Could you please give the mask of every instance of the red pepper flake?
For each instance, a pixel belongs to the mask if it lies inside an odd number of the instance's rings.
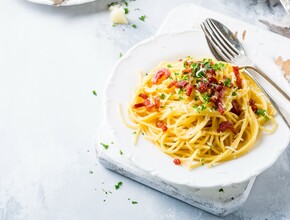
[[[256,113],[258,109],[257,105],[256,105],[254,100],[250,99],[249,102],[249,104],[254,112]]]
[[[190,84],[186,86],[186,95],[189,96],[190,96],[194,87],[192,84]]]
[[[169,78],[171,74],[170,75],[170,71],[166,68],[164,68],[159,70],[154,74],[154,76],[152,78],[152,82],[153,84],[157,84],[159,80],[160,79],[164,76],[166,77],[164,78]]]
[[[173,163],[176,165],[180,165],[181,163],[180,159],[176,158],[173,160]]]
[[[187,81],[178,81],[176,84],[177,89],[178,88],[182,88],[186,86],[189,82]]]
[[[233,66],[234,73],[236,78],[236,83],[239,89],[243,88],[242,87],[242,78],[241,80],[238,66]]]
[[[235,129],[234,127],[232,123],[233,122],[227,121],[222,122],[220,123],[218,128],[217,131],[218,132],[223,132],[227,129],[230,129],[235,135],[236,133]]]
[[[157,127],[162,129],[162,131],[166,131],[168,129],[166,125],[161,121],[159,121],[156,123]]]
[[[170,88],[176,85],[177,81],[175,80],[171,82],[167,87],[168,88]]]

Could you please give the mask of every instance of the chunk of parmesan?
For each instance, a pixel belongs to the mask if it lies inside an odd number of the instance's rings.
[[[110,12],[111,21],[115,24],[128,24],[128,20],[125,14],[125,11],[123,7],[119,5],[114,5],[109,8]]]

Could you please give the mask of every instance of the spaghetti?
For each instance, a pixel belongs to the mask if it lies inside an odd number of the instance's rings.
[[[190,57],[186,57],[176,62],[168,63],[162,63],[143,77],[141,76],[139,84],[135,90],[128,112],[134,125],[129,125],[132,129],[136,129],[136,139],[142,133],[145,137],[156,145],[163,152],[174,158],[173,162],[177,165],[182,164],[191,169],[205,164],[210,167],[218,163],[238,158],[246,153],[253,147],[258,135],[259,130],[274,132],[277,126],[274,117],[275,110],[254,82],[245,75],[235,66],[222,62],[214,62],[210,59],[196,60]],[[272,125],[270,129],[263,125],[270,120]]]

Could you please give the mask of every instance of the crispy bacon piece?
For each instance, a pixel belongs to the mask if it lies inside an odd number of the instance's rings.
[[[242,78],[241,80],[238,66],[233,66],[234,73],[236,78],[236,83],[239,89],[243,88],[242,87]]]
[[[158,111],[159,110],[161,102],[160,104],[160,99],[157,95],[154,99],[155,99],[155,107]]]
[[[166,131],[168,128],[167,127],[163,122],[159,121],[156,123],[156,124],[158,128],[160,128],[164,131]]]
[[[201,82],[201,81],[197,84],[200,86],[195,89],[197,90],[201,93],[203,93],[207,91],[208,83],[206,82]]]
[[[227,121],[223,121],[225,122],[220,123],[218,128],[217,131],[218,132],[223,132],[227,129],[231,130],[235,135],[236,133],[236,131],[232,123],[233,122]]]
[[[211,78],[217,75],[216,74],[216,73],[214,69],[208,69],[207,68],[206,73],[207,78]]]
[[[159,80],[160,79],[164,76],[167,78],[171,76],[169,75],[171,75],[169,70],[167,68],[163,68],[163,69],[158,70],[154,75],[152,78],[152,82],[153,84],[157,84]]]
[[[189,96],[191,95],[193,88],[194,88],[192,84],[190,84],[186,86],[186,95]]]
[[[176,157],[173,161],[174,164],[176,165],[180,165],[181,163],[181,161],[177,158]]]
[[[144,99],[147,99],[148,97],[148,95],[144,93],[140,93],[139,96],[140,97]]]
[[[256,105],[254,100],[250,99],[249,102],[249,104],[254,112],[256,113],[258,109],[257,105]]]
[[[187,81],[178,81],[176,84],[177,89],[178,88],[182,88],[186,86],[189,82]]]
[[[223,115],[225,111],[225,109],[223,107],[222,103],[218,103],[217,106],[217,108],[218,112],[219,112]]]
[[[240,107],[237,101],[235,100],[232,101],[232,106],[233,106],[231,110],[229,111],[239,116],[241,113]]]
[[[192,72],[192,69],[191,68],[187,68],[183,70],[182,71],[183,74],[187,74]]]
[[[209,83],[211,83],[218,84],[218,83],[217,79],[213,77],[209,77],[208,79]]]
[[[133,105],[133,108],[139,108],[145,106],[144,102],[142,103],[137,103]]]
[[[167,87],[168,88],[170,88],[176,85],[177,81],[175,80],[171,82]]]

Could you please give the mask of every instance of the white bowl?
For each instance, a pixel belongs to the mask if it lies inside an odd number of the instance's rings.
[[[163,153],[155,146],[141,135],[137,144],[133,144],[133,130],[129,129],[123,122],[118,111],[118,106],[120,103],[126,120],[130,121],[127,116],[127,109],[135,87],[138,81],[138,71],[146,72],[155,67],[162,61],[175,61],[188,55],[198,58],[214,58],[210,52],[203,34],[199,31],[187,31],[184,32],[160,35],[150,38],[140,43],[128,51],[114,67],[106,86],[104,103],[105,113],[105,119],[112,130],[117,141],[120,146],[133,165],[172,184],[191,186],[195,188],[199,188],[225,186],[246,181],[256,176],[271,166],[288,146],[290,139],[290,132],[287,126],[279,115],[275,117],[278,124],[278,128],[276,132],[272,134],[266,134],[261,132],[257,141],[253,149],[245,155],[237,159],[223,163],[212,168],[200,167],[192,170],[188,170],[184,167],[174,165],[171,157]]]
[[[52,0],[27,0],[34,3],[36,3],[49,5],[62,6],[66,6],[82,4],[95,1],[96,0],[65,0],[63,3],[59,4],[54,3],[58,1]]]

